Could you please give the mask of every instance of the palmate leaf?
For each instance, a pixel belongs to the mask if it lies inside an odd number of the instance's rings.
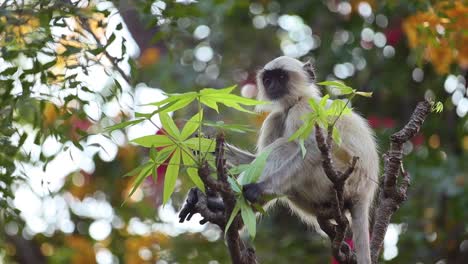
[[[169,115],[169,114],[164,112],[159,114],[160,119],[165,132],[174,139],[179,140],[181,136],[179,131],[173,120]]]
[[[213,139],[201,138],[195,137],[197,138],[191,138],[186,140],[181,143],[193,150],[201,151],[202,153],[211,152],[215,151],[215,144]]]
[[[147,118],[158,113],[166,113],[178,110],[186,106],[197,99],[201,102],[200,103],[215,110],[219,113],[218,104],[223,104],[228,107],[230,107],[243,112],[255,113],[242,107],[244,106],[250,106],[268,103],[235,95],[230,93],[236,88],[236,85],[222,89],[205,88],[197,92],[191,92],[180,94],[167,94],[168,98],[158,102],[147,104],[159,107],[157,110],[150,114],[146,114],[143,116]]]
[[[331,86],[336,88],[339,89],[339,90],[342,95],[351,94],[355,92],[355,91],[353,88],[346,85],[342,82],[336,81],[325,81],[323,82],[317,83],[318,85],[327,86]]]
[[[174,191],[177,178],[179,173],[181,155],[181,151],[178,147],[174,152],[168,164],[166,172],[164,181],[163,200],[164,205],[169,199]]]
[[[234,207],[232,212],[230,218],[229,218],[225,228],[225,235],[226,235],[233,221],[239,212],[241,207],[240,202],[241,199],[243,199],[243,197],[240,197],[237,201],[235,207]]]
[[[148,135],[131,140],[131,142],[135,143],[144,147],[162,147],[169,146],[175,144],[168,136],[164,135]]]
[[[248,205],[246,201],[243,198],[239,200],[240,202],[241,216],[245,225],[246,225],[249,234],[252,240],[255,238],[256,232],[256,217],[254,212],[252,208]]]
[[[203,120],[203,109],[201,109],[199,113],[196,114],[191,118],[187,121],[181,133],[181,140],[185,140],[186,139],[190,136],[199,128],[200,124],[200,120]]]
[[[241,105],[246,105],[250,106],[268,103],[252,99],[247,98],[232,94],[231,93],[236,87],[236,85],[230,87],[222,89],[218,89],[208,88],[202,89],[199,93],[200,102],[205,105],[213,109],[219,113],[218,103],[223,104],[228,107],[230,107],[240,111],[250,113],[255,113],[242,107]]]
[[[165,94],[169,97],[161,101],[152,103],[145,105],[151,105],[159,107],[158,110],[157,110],[150,114],[150,116],[154,115],[158,113],[166,113],[175,111],[180,109],[188,105],[192,102],[198,97],[198,93],[196,92],[187,92],[189,93],[177,94]]]
[[[212,122],[208,121],[204,121],[203,124],[204,125],[212,127],[220,128],[221,129],[239,133],[253,132],[257,131],[248,125],[234,124],[227,124],[222,121]]]
[[[203,182],[199,176],[198,173],[198,169],[194,166],[196,166],[195,160],[189,154],[184,151],[182,152],[181,152],[184,165],[187,167],[187,173],[190,178],[195,185],[203,192],[205,192],[205,187]]]
[[[335,116],[350,114],[352,111],[353,110],[349,107],[348,107],[345,101],[339,99],[335,99],[330,105],[330,106],[326,111],[328,116],[337,117]]]
[[[247,168],[243,173],[238,182],[242,185],[253,183],[257,182],[261,175],[265,166],[267,159],[270,154],[272,150],[271,149],[267,149],[263,151],[262,151],[255,159]]]
[[[137,189],[141,184],[144,179],[151,174],[152,170],[155,168],[155,164],[150,162],[144,164],[140,172],[136,178],[132,185],[133,185],[132,189],[129,194],[127,198],[132,196]],[[125,202],[127,200],[124,200],[124,204]]]
[[[242,193],[242,186],[233,178],[228,176],[227,179],[230,185],[232,190],[237,193]]]

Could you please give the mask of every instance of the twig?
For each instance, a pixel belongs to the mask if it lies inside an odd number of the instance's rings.
[[[420,129],[425,119],[431,111],[432,104],[426,100],[418,104],[409,121],[404,128],[394,134],[390,137],[391,143],[390,148],[384,156],[384,164],[383,181],[379,197],[379,204],[376,210],[375,222],[372,230],[371,251],[371,257],[372,263],[377,263],[383,243],[384,237],[393,214],[407,198],[407,190],[410,183],[410,178],[408,173],[404,171],[402,163],[403,153],[403,144],[415,136]],[[398,187],[398,174],[402,175],[401,182]]]

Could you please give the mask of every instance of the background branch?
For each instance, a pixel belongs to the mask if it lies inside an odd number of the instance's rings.
[[[404,128],[394,134],[390,138],[391,142],[389,151],[383,156],[384,160],[384,169],[380,193],[378,199],[378,205],[376,209],[375,220],[372,230],[371,249],[371,257],[372,263],[377,263],[383,243],[384,237],[393,214],[407,198],[407,189],[410,183],[410,177],[408,173],[403,170],[402,160],[403,156],[403,144],[415,136],[420,129],[425,119],[431,111],[432,105],[429,101],[423,101],[418,104],[410,119]],[[398,185],[398,175],[402,175],[401,181]]]

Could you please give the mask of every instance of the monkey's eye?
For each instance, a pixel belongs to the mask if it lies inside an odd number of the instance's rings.
[[[280,79],[285,79],[286,75],[285,77],[285,74],[281,73],[279,76]]]
[[[269,78],[264,78],[263,82],[264,82],[265,85],[269,85],[271,83],[271,79]]]

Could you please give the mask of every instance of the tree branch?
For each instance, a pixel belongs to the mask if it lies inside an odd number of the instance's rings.
[[[379,204],[376,210],[376,216],[374,225],[372,230],[371,251],[371,257],[372,263],[377,263],[383,243],[384,237],[393,214],[407,198],[407,190],[410,183],[410,176],[403,168],[402,162],[403,154],[403,144],[409,140],[417,134],[426,118],[431,111],[432,104],[426,100],[418,104],[409,121],[404,128],[394,134],[390,137],[391,143],[390,148],[387,153],[383,156],[384,160],[384,164],[383,181],[378,199]],[[402,177],[401,181],[398,187],[398,176],[400,173]]]
[[[317,216],[320,225],[322,229],[329,237],[332,243],[332,253],[335,259],[341,263],[356,263],[356,258],[349,245],[344,240],[347,231],[349,227],[349,222],[344,213],[344,198],[343,194],[344,190],[344,184],[354,170],[359,157],[353,157],[352,162],[344,172],[338,171],[334,166],[331,153],[332,143],[332,135],[333,127],[331,124],[328,128],[327,138],[325,139],[321,128],[316,123],[315,128],[315,136],[317,144],[322,156],[322,166],[327,176],[333,184],[334,198],[332,202],[333,214],[332,218],[337,223],[336,225],[330,224],[330,214],[324,214]]]

